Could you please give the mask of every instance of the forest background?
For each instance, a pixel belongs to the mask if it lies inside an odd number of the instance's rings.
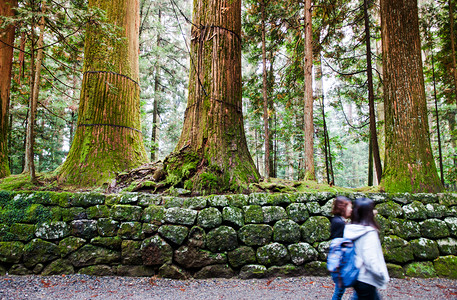
[[[383,103],[379,4],[375,1],[322,1],[313,2],[314,153],[316,180],[344,187],[358,187],[377,184],[370,148],[369,116],[367,75],[366,28],[364,4],[368,3],[368,20],[372,49],[373,83],[380,157],[384,158],[384,110]],[[291,180],[301,180],[304,161],[303,118],[305,41],[304,32],[304,4],[299,1],[281,1],[271,0],[263,2],[247,0],[242,3],[242,37],[243,109],[245,130],[249,150],[260,174]],[[103,22],[103,11],[88,10],[86,0],[49,1],[45,14],[48,21],[42,30],[37,30],[42,13],[39,1],[25,0],[19,2],[17,17],[20,23],[16,30],[9,112],[8,149],[9,167],[12,174],[20,174],[26,166],[26,141],[33,59],[30,55],[36,47],[39,32],[43,32],[43,59],[35,128],[35,160],[37,172],[51,172],[62,164],[69,150],[75,132],[83,73],[85,27],[88,22]],[[192,2],[185,0],[140,0],[140,49],[141,129],[146,148],[152,162],[163,159],[174,150],[180,136],[188,94],[189,73],[193,65],[189,54]],[[431,1],[419,1],[422,51],[432,149],[441,178],[448,190],[456,190],[457,172],[456,90],[454,85],[455,57],[452,53],[452,1]],[[267,168],[265,160],[263,92],[267,93],[270,136],[270,161]],[[263,53],[264,49],[268,89],[263,90]],[[112,29],[106,24],[106,35],[112,34]],[[262,30],[266,37],[262,44]]]

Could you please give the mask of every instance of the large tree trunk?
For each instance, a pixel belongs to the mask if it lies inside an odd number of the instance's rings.
[[[90,186],[99,185],[115,178],[116,173],[137,167],[147,162],[148,158],[144,147],[140,124],[139,99],[140,88],[138,83],[139,73],[138,60],[139,38],[139,0],[118,0],[114,3],[110,0],[89,0],[89,7],[105,9],[108,22],[120,27],[114,31],[117,39],[110,38],[97,24],[90,24],[87,29],[85,47],[84,73],[81,94],[77,127],[71,148],[67,158],[63,165],[58,170],[58,181],[83,186]]]
[[[36,60],[33,54],[32,57],[32,72],[31,89],[29,105],[28,121],[27,122],[26,139],[25,160],[24,173],[29,173],[32,182],[36,182],[35,166],[34,161],[34,157],[35,123],[38,99],[40,87],[41,70],[43,58],[44,31],[45,27],[45,19],[43,15],[39,22],[39,26],[40,32],[37,44],[37,53]],[[44,14],[46,10],[46,3],[42,1],[42,13]],[[36,50],[32,47],[32,53]]]
[[[430,139],[421,55],[421,46],[419,33],[417,0],[398,1],[394,0],[381,0],[382,36],[384,87],[386,134],[386,151],[385,166],[382,184],[388,192],[438,192],[443,189],[437,173],[430,145]]]
[[[315,180],[314,157],[314,147],[313,143],[314,135],[313,110],[313,96],[312,79],[313,57],[312,41],[313,37],[312,30],[312,14],[311,0],[305,0],[305,72],[304,76],[305,80],[305,89],[304,112],[304,149],[305,153],[304,166],[304,180]]]
[[[259,181],[259,174],[248,151],[243,124],[241,84],[241,0],[195,0],[193,14],[193,23],[199,27],[192,27],[191,48],[191,66],[188,101],[184,121],[182,133],[174,154],[165,160],[167,164],[167,170],[183,175],[186,188],[196,190],[230,190],[239,191],[247,188],[247,183]],[[193,166],[190,172],[174,172],[187,166]],[[177,155],[179,159],[177,163],[173,163]],[[188,159],[192,160],[192,164],[186,163]]]
[[[0,178],[10,175],[10,171],[8,161],[8,137],[9,125],[8,121],[9,117],[8,115],[10,99],[10,92],[13,56],[13,48],[15,33],[15,26],[10,26],[0,33],[0,101],[1,99],[0,108]],[[14,9],[17,8],[17,0],[0,1],[0,16],[14,16]]]

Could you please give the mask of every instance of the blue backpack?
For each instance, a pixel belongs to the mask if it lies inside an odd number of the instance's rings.
[[[352,287],[355,283],[358,277],[359,271],[355,264],[356,257],[354,241],[356,241],[346,238],[336,238],[331,241],[329,249],[329,253],[327,259],[327,268],[330,272],[335,284],[337,284],[339,288],[343,288]]]

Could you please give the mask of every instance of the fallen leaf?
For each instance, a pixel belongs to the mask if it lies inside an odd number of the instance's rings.
[[[269,286],[274,280],[275,279],[271,279],[267,281],[266,285]]]
[[[48,281],[41,280],[41,283],[44,285],[42,286],[47,288],[51,286],[51,283]]]

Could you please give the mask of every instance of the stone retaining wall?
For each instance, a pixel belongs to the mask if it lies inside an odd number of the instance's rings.
[[[0,274],[40,274],[44,275],[81,273],[97,275],[144,276],[156,275],[176,279],[223,277],[258,278],[275,276],[328,275],[325,262],[329,243],[329,220],[332,201],[336,195],[331,193],[259,194],[184,198],[135,193],[107,195],[92,193],[54,193],[50,192],[20,193],[1,191],[0,199]],[[457,194],[366,194],[349,194],[350,199],[367,195],[376,202],[377,218],[382,228],[380,234],[391,277],[430,277],[437,276],[457,278]]]

